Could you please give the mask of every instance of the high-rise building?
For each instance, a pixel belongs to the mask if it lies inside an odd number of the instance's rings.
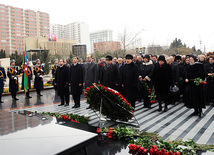
[[[89,30],[89,26],[83,22],[75,22],[66,25],[56,24],[52,24],[51,27],[51,32],[52,34],[56,34],[56,37],[60,39],[69,39],[74,40],[78,43],[76,44],[85,44],[87,48],[87,52],[90,53],[90,45]]]
[[[113,31],[111,30],[101,30],[99,31],[98,31],[90,33],[90,39],[91,47],[91,51],[94,52],[94,43],[98,43],[103,42],[113,41]]]
[[[65,39],[65,35],[66,25],[56,24],[51,24],[50,30],[51,34],[56,34],[56,38],[59,39]]]
[[[5,50],[7,55],[9,55],[13,53],[13,52],[17,50],[19,52],[17,53],[22,53],[24,50],[25,45],[24,40],[25,37],[35,37],[44,36],[48,34],[49,34],[50,26],[49,22],[50,24],[49,14],[42,12],[38,11],[36,12],[32,10],[23,10],[25,9],[9,6],[5,6],[7,5],[0,4],[0,49],[4,49]]]

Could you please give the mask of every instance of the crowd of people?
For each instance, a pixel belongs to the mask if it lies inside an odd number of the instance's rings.
[[[184,56],[176,55],[159,55],[161,56],[147,54],[143,55],[134,55],[128,54],[123,58],[116,58],[109,55],[98,60],[94,59],[91,55],[87,55],[86,64],[76,56],[72,58],[71,64],[67,63],[66,59],[55,59],[52,68],[53,83],[54,87],[61,99],[61,104],[58,106],[69,106],[69,95],[72,94],[75,105],[71,108],[80,108],[80,97],[84,88],[90,87],[94,84],[100,84],[114,89],[121,93],[134,108],[136,100],[140,102],[143,100],[144,106],[146,108],[151,108],[151,104],[149,96],[151,94],[151,90],[155,90],[156,99],[159,105],[158,111],[162,111],[167,112],[169,104],[175,104],[175,102],[183,102],[187,108],[194,108],[194,115],[201,117],[203,116],[202,109],[208,104],[214,102],[214,53],[207,55],[182,55]],[[9,90],[14,100],[17,100],[16,95],[18,88],[18,75],[23,72],[23,67],[19,71],[15,64],[15,60],[11,60],[11,65],[7,70],[7,75],[9,78]],[[44,70],[39,59],[38,59],[33,70],[35,77],[34,87],[37,91],[38,96],[41,96],[41,91],[43,88],[43,80]],[[3,81],[6,77],[6,75],[3,67],[0,67],[0,95],[3,91]],[[28,67],[29,84],[33,76],[31,67]],[[177,87],[176,93],[172,93],[173,87]],[[31,98],[28,90],[26,98]],[[197,79],[202,83],[197,84]],[[163,102],[165,106],[161,106]]]

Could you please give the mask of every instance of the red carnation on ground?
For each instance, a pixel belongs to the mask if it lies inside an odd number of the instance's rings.
[[[205,83],[202,81],[199,83],[203,85]]]
[[[204,84],[206,85],[207,83],[205,80]]]
[[[100,133],[100,128],[97,128],[96,133],[100,134],[98,133]]]

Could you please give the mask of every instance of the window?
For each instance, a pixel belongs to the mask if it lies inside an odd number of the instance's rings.
[[[6,40],[1,40],[1,42],[6,42]]]

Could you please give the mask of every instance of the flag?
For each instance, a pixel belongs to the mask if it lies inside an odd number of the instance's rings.
[[[27,57],[27,48],[25,44],[25,50],[23,58],[24,71],[23,75],[24,73],[24,88],[25,92],[27,92],[29,88],[28,73]]]

